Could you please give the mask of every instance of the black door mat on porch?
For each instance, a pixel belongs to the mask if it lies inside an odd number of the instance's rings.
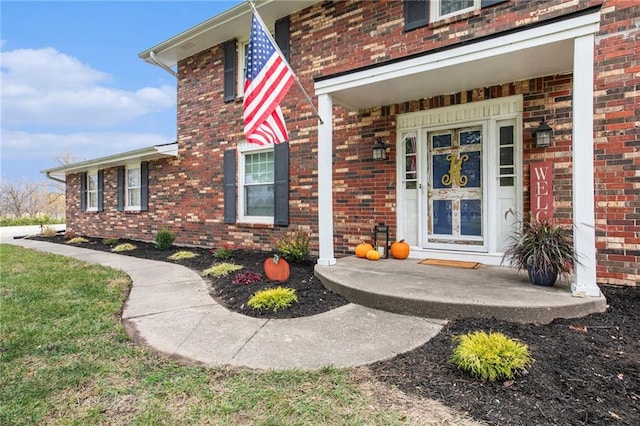
[[[428,258],[419,262],[421,264],[435,266],[440,266],[453,267],[467,269],[475,269],[479,268],[482,264],[478,262],[464,261],[447,260],[437,259],[432,259]]]

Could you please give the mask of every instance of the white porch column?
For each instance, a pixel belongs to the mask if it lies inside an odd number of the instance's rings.
[[[574,236],[574,249],[577,254],[579,263],[575,267],[575,276],[571,288],[573,292],[583,292],[589,296],[600,296],[600,291],[596,281],[595,219],[594,196],[594,155],[593,142],[594,50],[594,34],[574,38],[573,85],[573,203]]]
[[[334,256],[333,201],[333,195],[332,191],[333,187],[332,174],[333,169],[332,154],[333,149],[332,144],[332,100],[329,94],[322,94],[318,96],[318,112],[324,123],[318,123],[318,215],[319,237],[319,257],[317,263],[320,265],[330,266],[335,264],[336,260]]]

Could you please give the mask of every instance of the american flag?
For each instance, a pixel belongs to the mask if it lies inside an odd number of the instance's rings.
[[[288,141],[288,135],[283,115],[280,107],[280,103],[294,81],[294,75],[282,56],[277,51],[258,18],[254,14],[247,57],[247,63],[245,79],[243,108],[244,112],[244,131],[248,142],[260,145],[268,145]]]

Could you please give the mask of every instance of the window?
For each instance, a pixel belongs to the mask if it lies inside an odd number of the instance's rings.
[[[117,167],[117,211],[148,211],[148,187],[149,165],[148,161],[144,161],[140,163],[134,163]]]
[[[427,25],[429,22],[433,22],[477,9],[483,8],[508,1],[509,0],[413,0],[404,0],[405,31],[407,31]]]
[[[248,143],[240,144],[237,150],[227,150],[224,154],[224,223],[231,223],[237,222],[282,225],[287,226],[289,222],[289,142],[277,144],[272,148],[257,147]]]
[[[126,167],[126,210],[139,210],[141,206],[141,170],[139,165],[132,167]]]
[[[249,40],[247,39],[239,43],[240,50],[240,55],[238,55],[238,64],[237,68],[238,72],[237,79],[237,91],[238,97],[242,97],[244,94],[244,84],[245,78],[248,48],[249,44]]]
[[[103,170],[89,170],[91,171],[81,173],[80,178],[80,211],[103,211],[103,189],[104,185]]]
[[[479,8],[480,0],[439,0],[439,1],[430,1],[431,9],[431,22],[459,14]]]
[[[86,184],[87,190],[86,194],[87,198],[87,211],[98,211],[98,170],[87,172],[86,177]]]
[[[271,219],[274,214],[274,154],[273,150],[250,152],[241,153],[240,160],[240,172],[239,176],[241,181],[240,190],[242,194],[239,198],[241,202],[241,217],[250,220],[253,218],[262,221],[267,221],[267,218]]]

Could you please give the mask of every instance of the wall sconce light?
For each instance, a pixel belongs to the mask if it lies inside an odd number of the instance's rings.
[[[386,149],[387,145],[384,143],[380,137],[377,137],[375,142],[372,147],[373,155],[373,159],[376,160],[386,160]]]
[[[553,133],[553,129],[548,125],[546,123],[544,119],[543,119],[540,124],[533,133],[535,140],[535,144],[536,148],[547,147],[551,145],[551,141]]]
[[[382,223],[378,223],[380,224],[374,226],[374,234],[373,238],[374,244],[375,249],[379,252],[382,258],[389,258],[389,226]]]

